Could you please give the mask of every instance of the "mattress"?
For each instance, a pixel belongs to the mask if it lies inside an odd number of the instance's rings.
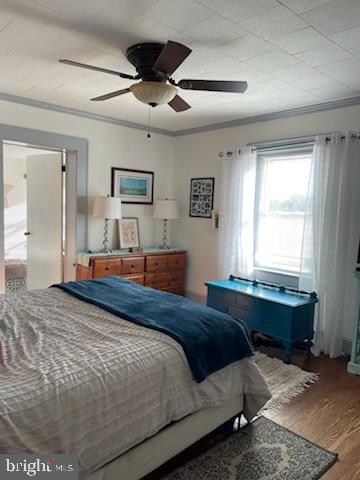
[[[78,455],[82,474],[92,472],[156,433],[170,423],[205,408],[226,404],[239,395],[245,395],[245,415],[251,418],[270,396],[267,387],[252,358],[243,359],[213,374],[200,384],[194,381],[181,346],[165,334],[139,326],[115,316],[95,306],[82,302],[58,289],[53,288],[16,295],[2,296],[0,302],[2,313],[0,363],[0,453],[56,451]]]

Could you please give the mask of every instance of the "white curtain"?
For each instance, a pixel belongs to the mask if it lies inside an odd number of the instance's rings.
[[[300,289],[313,290],[317,292],[319,299],[315,312],[315,343],[312,351],[316,356],[323,352],[333,358],[342,354],[343,328],[346,304],[346,279],[351,273],[349,262],[350,231],[353,229],[354,209],[358,208],[356,194],[357,188],[353,189],[360,159],[360,150],[357,142],[351,140],[351,134],[346,135],[346,140],[342,139],[341,134],[332,134],[328,139],[324,136],[317,136],[313,155],[305,220],[300,281]]]
[[[225,152],[222,161],[222,175],[220,199],[219,242],[219,250],[218,255],[220,276],[225,279],[231,274],[249,276],[253,275],[254,219],[255,197],[256,167],[256,152],[250,147],[246,147],[240,151]]]

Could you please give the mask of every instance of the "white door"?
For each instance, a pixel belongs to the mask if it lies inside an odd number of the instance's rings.
[[[27,232],[23,233],[27,235],[27,290],[46,288],[55,283],[61,282],[63,277],[62,256],[62,218],[63,206],[62,183],[62,153],[52,153],[48,154],[27,156]]]

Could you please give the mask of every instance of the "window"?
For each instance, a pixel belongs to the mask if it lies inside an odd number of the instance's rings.
[[[255,214],[255,256],[254,261],[255,269],[290,275],[298,275],[300,271],[300,264],[306,203],[311,163],[312,147],[297,148],[297,149],[287,147],[287,149],[258,152],[257,159],[258,164],[257,173],[256,205]]]

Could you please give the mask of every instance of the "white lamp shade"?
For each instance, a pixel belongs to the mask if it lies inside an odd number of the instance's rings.
[[[121,219],[121,201],[119,197],[97,196],[94,200],[93,212],[93,216],[106,219]]]
[[[155,200],[154,205],[154,209],[153,214],[154,218],[165,219],[176,219],[179,217],[178,206],[176,201],[174,200],[165,199],[161,200]]]

